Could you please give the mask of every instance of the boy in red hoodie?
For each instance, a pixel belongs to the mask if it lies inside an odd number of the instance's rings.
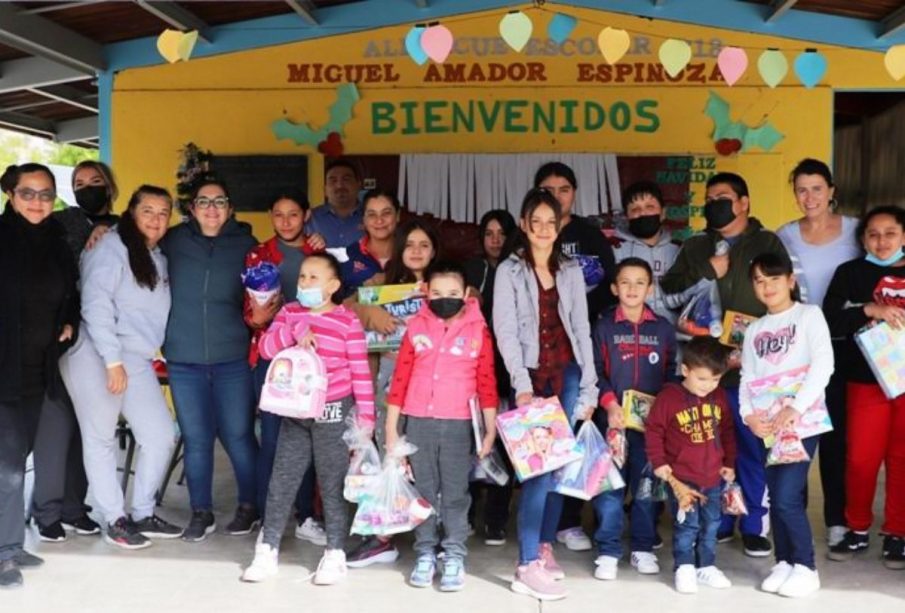
[[[706,495],[706,502],[699,502],[679,521],[677,500],[670,495],[671,513],[676,517],[673,540],[676,590],[681,593],[695,593],[699,584],[717,588],[729,588],[732,582],[715,566],[715,551],[721,516],[721,480],[733,481],[736,447],[731,413],[727,396],[719,386],[720,378],[727,369],[728,351],[716,339],[709,337],[694,337],[683,350],[681,370],[684,381],[680,384],[667,384],[657,397],[649,415],[646,427],[647,453],[656,476],[665,480],[672,476]]]
[[[474,460],[474,438],[471,417],[471,401],[476,398],[484,419],[486,435],[477,453],[481,458],[491,451],[496,435],[495,420],[498,403],[492,339],[478,303],[474,298],[465,298],[465,273],[461,265],[451,262],[434,262],[425,273],[427,303],[409,321],[401,346],[387,401],[386,448],[392,450],[398,439],[398,419],[403,414],[406,438],[418,448],[410,459],[416,490],[437,510],[443,526],[444,536],[440,543],[437,516],[433,515],[416,528],[414,548],[418,557],[408,582],[415,587],[430,587],[437,571],[436,547],[441,544],[444,554],[440,591],[458,591],[464,586],[468,510],[470,505],[469,476]]]

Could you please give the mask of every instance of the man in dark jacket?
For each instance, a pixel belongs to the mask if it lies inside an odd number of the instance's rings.
[[[750,201],[748,187],[743,178],[733,173],[718,173],[707,181],[704,212],[708,229],[685,240],[673,266],[661,280],[661,287],[666,294],[678,294],[704,279],[716,280],[723,309],[759,317],[765,314],[765,306],[757,300],[749,276],[750,261],[764,253],[774,253],[789,257],[778,237],[750,215]],[[738,413],[739,370],[735,368],[724,374],[721,384],[726,390],[732,408],[738,446],[736,472],[750,512],[739,521],[746,554],[753,557],[767,557],[772,548],[767,537],[767,509],[763,503],[766,487],[763,444],[743,423]],[[734,517],[726,516],[721,527],[720,540],[730,539],[734,530]],[[716,255],[717,245],[721,240],[729,244],[728,254]]]

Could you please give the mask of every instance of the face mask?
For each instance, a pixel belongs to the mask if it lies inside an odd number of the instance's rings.
[[[301,306],[308,308],[319,308],[325,305],[328,301],[324,299],[322,288],[316,287],[303,288],[299,287],[297,289],[297,299]]]
[[[629,232],[636,237],[642,239],[647,239],[651,238],[657,234],[661,227],[661,220],[659,214],[641,216],[628,221]]]
[[[719,198],[706,203],[704,209],[704,214],[707,224],[707,229],[719,230],[725,227],[734,221],[737,215],[732,211],[733,201],[725,198]]]
[[[108,204],[108,195],[106,186],[86,186],[74,191],[77,204],[90,216],[97,216]]]
[[[885,259],[881,259],[872,254],[868,253],[865,257],[866,261],[882,267],[888,267],[893,265],[900,261],[905,255],[905,251],[901,247],[897,253]]]
[[[442,319],[449,319],[458,313],[464,307],[464,299],[460,298],[447,298],[437,298],[431,299],[428,303],[429,309],[437,316]]]

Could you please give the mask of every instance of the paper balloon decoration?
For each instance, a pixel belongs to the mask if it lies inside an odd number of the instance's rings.
[[[567,40],[569,36],[577,25],[577,18],[561,13],[556,13],[548,25],[548,35],[556,44],[561,44]]]
[[[631,41],[629,34],[625,30],[607,27],[600,32],[598,39],[598,45],[607,63],[614,64],[620,60],[626,53],[630,47]]]
[[[808,49],[797,57],[794,62],[794,70],[799,79],[807,88],[811,88],[818,84],[825,74],[827,67],[827,62],[825,57],[817,51],[812,49]]]
[[[784,79],[788,72],[788,63],[783,53],[776,49],[766,49],[760,56],[757,63],[760,76],[769,87],[774,88]]]
[[[731,46],[722,48],[718,56],[718,66],[728,86],[734,85],[746,71],[748,64],[748,59],[744,50],[740,48]]]
[[[423,65],[429,59],[421,44],[421,37],[425,30],[424,26],[419,24],[414,26],[407,34],[405,38],[405,48],[410,57],[419,65]]]
[[[890,48],[886,53],[884,59],[884,63],[887,70],[894,80],[898,81],[905,76],[905,45],[897,45]]]
[[[525,14],[520,11],[511,11],[502,18],[499,24],[499,31],[504,41],[515,51],[519,52],[523,49],[530,39],[533,29],[533,25],[531,19]]]
[[[171,63],[188,60],[197,41],[198,35],[197,31],[184,32],[177,30],[167,29],[157,38],[157,48],[162,57]]]
[[[453,38],[452,34],[448,28],[442,24],[430,25],[422,34],[420,41],[423,50],[432,61],[439,63],[444,62],[448,56],[453,46]]]
[[[658,52],[658,56],[667,73],[674,78],[684,69],[691,59],[692,55],[692,51],[690,46],[687,42],[676,39],[668,39],[661,44]]]

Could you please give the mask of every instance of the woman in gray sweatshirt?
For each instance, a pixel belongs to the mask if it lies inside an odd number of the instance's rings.
[[[92,250],[85,252],[81,261],[82,293],[82,333],[76,345],[60,361],[61,372],[72,399],[81,430],[86,472],[99,510],[106,524],[105,541],[126,549],[138,549],[151,545],[148,537],[177,538],[183,531],[155,515],[156,492],[168,465],[175,441],[175,428],[152,364],[163,342],[170,305],[170,291],[166,259],[157,244],[167,231],[172,205],[170,195],[162,188],[144,185],[131,196],[127,210],[116,229],[107,233]],[[123,494],[117,479],[116,429],[120,414],[126,417],[141,449],[136,465],[130,516],[126,514]]]

